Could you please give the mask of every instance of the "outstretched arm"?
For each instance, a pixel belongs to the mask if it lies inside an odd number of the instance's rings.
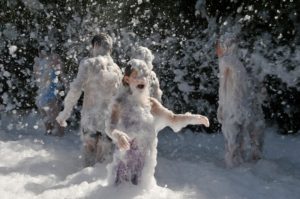
[[[207,117],[201,115],[188,113],[182,114],[175,114],[171,111],[166,108],[154,98],[150,98],[151,104],[151,113],[158,119],[157,121],[158,125],[157,126],[158,130],[160,130],[165,127],[170,126],[176,133],[184,127],[190,124],[193,125],[198,125],[203,124],[207,127],[209,127],[209,121]]]
[[[77,76],[73,82],[71,83],[69,92],[68,93],[64,100],[64,109],[63,111],[59,113],[58,117],[56,119],[58,123],[62,126],[66,126],[67,125],[66,121],[70,116],[73,108],[77,102],[81,95],[83,86],[84,86],[84,82],[86,81],[88,73],[87,70],[86,62],[84,62],[80,64],[79,69]]]

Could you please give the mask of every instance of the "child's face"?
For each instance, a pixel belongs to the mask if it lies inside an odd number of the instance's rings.
[[[134,91],[143,92],[147,87],[147,78],[148,78],[147,74],[140,75],[136,70],[132,70],[134,71],[129,75],[131,76],[126,76],[124,77],[126,82],[127,82],[129,86],[134,93]]]

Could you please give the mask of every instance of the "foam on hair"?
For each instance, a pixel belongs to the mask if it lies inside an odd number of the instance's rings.
[[[150,72],[149,68],[148,67],[148,66],[144,60],[137,59],[133,59],[129,61],[128,64],[131,68],[131,70],[133,69],[137,71],[139,75],[148,75]]]
[[[226,33],[222,35],[219,39],[219,44],[222,49],[223,49],[225,55],[226,54],[230,54],[235,52],[237,48],[237,38],[235,34],[228,32],[226,32]]]
[[[139,47],[136,47],[132,56],[133,59],[137,59],[144,60],[146,63],[150,71],[151,69],[152,71],[153,67],[152,63],[154,59],[154,55],[152,54],[151,50],[148,49],[148,48],[141,46],[137,46]]]
[[[112,49],[113,42],[111,37],[108,34],[104,33],[100,33],[96,35],[95,35],[92,40],[91,43],[93,46],[97,44],[98,45],[102,48],[104,52],[110,52]]]

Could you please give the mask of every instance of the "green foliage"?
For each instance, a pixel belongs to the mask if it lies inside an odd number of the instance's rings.
[[[256,0],[252,1],[238,0],[206,0],[205,8],[207,16],[197,15],[195,8],[197,0],[140,0],[65,0],[17,0],[13,1],[0,1],[0,67],[1,71],[0,88],[1,95],[5,97],[4,103],[12,109],[34,108],[35,86],[31,76],[33,61],[40,43],[46,43],[63,58],[65,72],[72,79],[77,71],[78,64],[84,57],[89,56],[89,46],[91,38],[96,32],[103,31],[107,32],[113,36],[115,43],[113,54],[114,58],[121,68],[125,65],[132,45],[137,44],[149,47],[155,53],[154,69],[160,80],[162,89],[164,92],[163,101],[166,106],[178,112],[196,112],[208,115],[212,122],[212,132],[220,128],[216,119],[218,80],[218,66],[214,46],[219,34],[232,26],[239,25],[240,32],[241,47],[248,50],[243,62],[251,68],[250,54],[258,51],[255,42],[266,33],[270,34],[270,41],[274,45],[284,45],[293,50],[300,40],[299,33],[299,15],[300,5],[299,1],[287,0],[274,1],[268,0]],[[296,111],[284,115],[294,124],[288,123],[295,133],[300,126],[295,125],[297,115],[300,111],[299,109],[292,109]],[[272,121],[278,120],[269,114],[279,107],[285,113],[284,104],[274,106],[269,105],[265,106],[266,118]],[[293,71],[297,66],[297,62],[288,58],[281,63]],[[298,96],[299,90],[278,85],[285,93],[291,93],[290,89]],[[267,60],[277,59],[267,54],[272,52],[265,50],[260,52]],[[14,56],[9,53],[9,48],[12,44],[18,47]],[[268,78],[265,84],[285,84],[279,81],[272,81]],[[290,107],[295,107],[296,102],[292,100],[286,100]],[[281,98],[274,97],[272,103],[279,104]],[[290,127],[282,126],[284,130],[289,131]],[[273,95],[269,89],[268,95]]]
[[[278,78],[269,74],[265,79],[266,89],[267,87],[268,98],[267,102],[264,107],[264,112],[267,118],[270,118],[269,122],[270,122],[274,125],[279,127],[279,128],[283,134],[288,134],[297,133],[300,128],[300,124],[297,119],[300,118],[300,112],[298,104],[300,100],[300,92],[294,87],[288,87],[286,83],[283,82]]]

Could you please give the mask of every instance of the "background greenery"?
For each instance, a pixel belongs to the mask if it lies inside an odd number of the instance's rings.
[[[269,124],[277,125],[282,133],[299,133],[300,125],[299,121],[300,111],[299,75],[295,74],[298,70],[300,62],[300,19],[299,15],[300,7],[300,2],[295,0],[255,0],[251,1],[241,0],[212,0],[208,1],[184,0],[100,0],[96,1],[90,0],[0,0],[0,91],[2,98],[2,102],[6,107],[6,111],[35,108],[34,101],[36,89],[32,75],[33,60],[37,53],[38,46],[42,43],[46,43],[57,53],[61,55],[65,66],[64,70],[70,81],[75,77],[80,60],[84,57],[89,55],[89,44],[92,37],[96,32],[103,31],[107,32],[115,39],[113,57],[122,69],[127,60],[132,46],[136,44],[143,45],[151,49],[155,55],[154,68],[160,80],[163,93],[163,104],[177,112],[196,112],[208,115],[212,122],[212,128],[204,130],[208,132],[215,132],[220,129],[216,118],[218,82],[218,71],[217,58],[215,54],[215,43],[220,34],[230,29],[234,29],[239,35],[241,52],[240,56],[248,71],[258,83],[258,88],[264,88],[265,92],[261,96],[264,115]],[[272,66],[285,68],[286,73],[297,77],[290,83],[278,73],[262,73],[264,65],[252,60],[258,56]],[[18,47],[15,55],[10,54],[8,48],[13,45]]]

